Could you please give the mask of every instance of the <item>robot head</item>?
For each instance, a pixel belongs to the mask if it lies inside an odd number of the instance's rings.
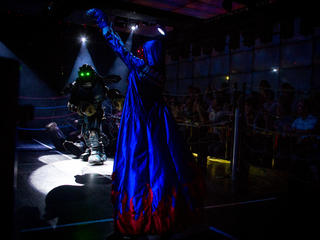
[[[79,69],[78,74],[79,78],[86,78],[84,79],[92,78],[96,73],[92,66],[87,64],[82,65]]]
[[[79,68],[77,82],[82,85],[88,85],[88,86],[93,84],[93,83],[96,79],[97,74],[96,73],[92,66],[87,64],[84,64]]]

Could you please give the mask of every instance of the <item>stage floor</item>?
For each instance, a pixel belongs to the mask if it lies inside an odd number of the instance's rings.
[[[110,158],[102,166],[91,166],[69,154],[57,151],[50,143],[37,139],[31,139],[17,142],[16,151],[15,213],[15,222],[17,239],[80,239],[101,240],[106,238],[113,230],[112,205],[110,197],[111,193],[111,177],[114,159]],[[269,239],[281,232],[283,224],[287,217],[287,192],[288,188],[286,174],[280,171],[257,169],[251,169],[247,188],[243,190],[235,190],[229,175],[228,164],[209,161],[205,169],[203,169],[207,182],[208,195],[204,209],[203,226],[198,228],[193,234],[175,236],[171,239]],[[149,236],[149,239],[156,239],[156,236]]]

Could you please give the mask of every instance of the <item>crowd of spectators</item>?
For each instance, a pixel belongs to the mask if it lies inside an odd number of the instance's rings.
[[[252,93],[246,97],[245,104],[245,113],[244,115],[246,127],[250,130],[246,132],[245,148],[247,157],[259,165],[267,167],[275,167],[283,169],[288,169],[303,178],[307,178],[318,181],[319,175],[318,171],[319,167],[319,138],[320,122],[318,118],[320,110],[318,105],[316,104],[319,100],[317,95],[307,94],[302,94],[287,83],[283,83],[276,94],[268,82],[265,80],[260,82],[258,93]]]
[[[191,146],[194,152],[208,152],[209,155],[213,155],[225,158],[225,145],[222,140],[226,139],[225,135],[230,123],[232,122],[232,108],[230,90],[227,84],[226,84],[217,89],[209,85],[203,93],[198,87],[189,86],[187,95],[180,96],[175,96],[165,95],[165,100],[186,140]],[[207,149],[198,149],[205,147]]]
[[[199,88],[190,86],[185,96],[175,96],[165,95],[165,100],[178,124],[182,133],[195,152],[202,152],[206,155],[222,158],[231,158],[234,114],[234,109],[237,105],[241,110],[241,132],[244,145],[242,152],[253,164],[265,167],[273,167],[285,169],[298,167],[300,172],[303,161],[309,170],[313,172],[314,178],[318,176],[317,170],[319,166],[319,140],[320,122],[318,118],[320,112],[318,95],[302,94],[287,83],[283,83],[279,89],[274,89],[267,80],[261,80],[257,89],[253,89],[250,93],[245,94],[240,91],[236,91],[226,83],[217,88],[210,85],[202,92]]]
[[[216,89],[210,86],[209,85],[203,94],[200,89],[196,87],[189,86],[187,95],[181,96],[173,96],[165,95],[165,100],[177,122],[194,123],[200,123],[217,122],[225,120],[231,109],[231,104],[230,100],[229,87],[226,85],[222,85],[220,89]]]

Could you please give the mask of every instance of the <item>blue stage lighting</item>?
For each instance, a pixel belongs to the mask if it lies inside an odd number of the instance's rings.
[[[122,94],[125,94],[126,93],[127,85],[128,84],[126,79],[128,78],[128,69],[127,67],[119,57],[117,57],[114,62],[112,66],[109,70],[108,74],[113,75],[111,74],[119,75],[121,78],[121,80],[117,83],[112,84],[112,87],[120,90]],[[133,31],[131,31],[128,37],[125,42],[125,46],[128,51],[131,51],[132,47],[133,37]]]
[[[95,69],[93,61],[85,43],[84,42],[81,46],[80,50],[74,64],[71,74],[70,74],[68,82],[70,83],[74,81],[78,76],[79,67],[83,65],[83,64],[87,64],[91,65]]]

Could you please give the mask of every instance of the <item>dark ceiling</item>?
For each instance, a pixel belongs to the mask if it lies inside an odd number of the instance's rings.
[[[238,49],[241,35],[245,46],[252,46],[257,38],[266,43],[272,41],[273,26],[280,23],[280,37],[289,38],[293,35],[294,27],[294,18],[297,14],[301,19],[301,29],[307,34],[313,31],[312,26],[320,26],[320,21],[318,17],[318,9],[315,5],[316,1],[295,2],[287,0],[185,0],[66,0],[9,0],[0,10],[0,21],[2,32],[0,39],[7,47],[14,50],[16,54],[22,58],[25,63],[36,69],[41,69],[43,76],[48,77],[47,72],[56,72],[49,79],[55,89],[61,89],[60,82],[55,80],[61,78],[60,72],[68,72],[71,67],[67,65],[74,62],[73,53],[78,51],[79,44],[75,44],[75,39],[80,33],[84,33],[95,44],[90,51],[106,51],[105,54],[92,54],[96,56],[105,56],[109,54],[105,48],[103,36],[96,30],[96,24],[86,17],[85,11],[93,7],[101,8],[114,23],[115,29],[122,37],[128,36],[130,24],[139,24],[139,29],[136,33],[134,44],[138,45],[145,41],[156,36],[164,40],[168,54],[174,59],[188,57],[191,48],[193,56],[199,56],[201,51],[206,54],[210,54],[212,49],[223,52],[227,43],[230,49]],[[166,26],[169,31],[166,37],[159,36],[156,30],[156,25]],[[104,66],[99,69],[103,74],[103,69],[108,69]],[[95,62],[105,62],[100,59]]]
[[[276,0],[112,0],[104,1],[92,0],[88,1],[78,0],[70,0],[66,1],[60,0],[25,0],[12,0],[8,2],[8,10],[15,13],[35,16],[47,14],[61,19],[64,21],[80,24],[88,24],[88,20],[84,15],[84,10],[94,7],[102,8],[108,15],[114,21],[118,31],[127,31],[129,24],[140,24],[141,28],[137,34],[152,36],[151,25],[159,24],[163,26],[167,26],[168,31],[174,29],[174,27],[188,24],[192,24],[208,20],[237,11],[244,9],[256,4],[273,2]]]
[[[225,14],[227,12],[223,6],[223,0],[196,0],[192,1],[188,0],[131,0],[127,2],[130,2],[139,5],[161,10],[169,12],[202,19],[208,19],[221,14]],[[232,4],[232,8],[233,10],[245,7],[245,5],[238,3],[234,1]]]
[[[157,14],[161,11],[175,15],[173,14],[188,16],[201,19],[208,19],[218,15],[224,14],[227,12],[226,8],[231,8],[227,10],[234,10],[245,7],[250,2],[263,2],[260,0],[189,0],[122,0],[94,1],[96,0],[88,1],[77,1],[71,0],[67,1],[57,0],[50,1],[50,0],[12,0],[7,2],[9,10],[18,11],[30,14],[40,14],[43,10],[49,6],[57,5],[75,9],[79,8],[85,5],[90,7],[99,6],[106,9],[111,9],[124,10],[128,12],[144,13],[152,16],[155,11],[158,10]],[[229,7],[227,6],[229,2]]]
[[[304,9],[304,15],[311,17],[316,16],[308,12],[318,10],[309,4],[285,0],[102,0],[11,0],[7,2],[7,11],[14,15],[24,15],[40,17],[51,17],[61,23],[74,24],[79,26],[83,25],[95,27],[95,23],[86,17],[85,11],[93,7],[102,9],[113,23],[117,32],[130,32],[130,25],[134,24],[139,26],[136,35],[141,35],[145,37],[154,37],[158,33],[156,29],[159,25],[166,28],[167,32],[171,32],[176,40],[177,33],[184,41],[186,36],[191,39],[196,35],[203,39],[210,33],[216,36],[218,32],[222,33],[227,32],[231,33],[242,29],[247,32],[255,32],[262,31],[266,24],[268,29],[275,18],[281,19],[290,14],[294,10],[300,12]]]

